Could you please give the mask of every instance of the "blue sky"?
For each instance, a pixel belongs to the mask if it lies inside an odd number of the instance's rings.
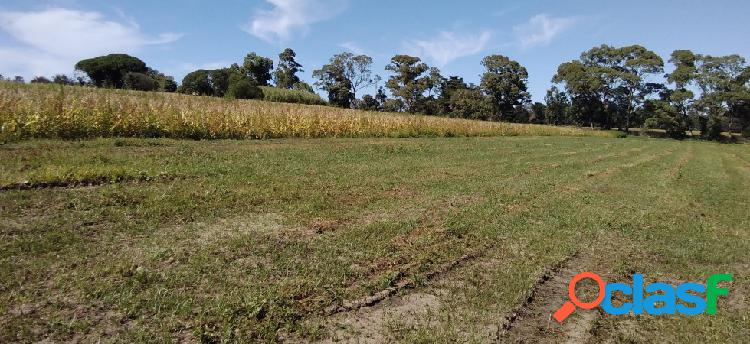
[[[418,55],[429,64],[440,68],[444,75],[460,75],[468,82],[478,83],[481,57],[491,54],[504,54],[516,60],[528,68],[530,89],[534,100],[541,100],[559,63],[577,58],[581,52],[599,44],[622,45],[641,44],[657,52],[666,60],[674,49],[690,49],[698,53],[717,55],[736,53],[746,57],[750,56],[750,30],[746,17],[750,10],[750,1],[653,0],[617,1],[466,1],[262,0],[240,0],[212,1],[189,0],[133,1],[52,0],[48,1],[4,0],[0,3],[0,74],[26,76],[72,73],[72,66],[80,59],[109,53],[124,52],[139,56],[151,67],[176,77],[178,81],[189,71],[200,68],[216,68],[239,62],[249,50],[273,58],[285,47],[292,47],[306,70],[301,77],[310,82],[312,70],[324,64],[331,55],[346,50],[373,56],[375,72],[386,78],[384,67],[395,53]]]

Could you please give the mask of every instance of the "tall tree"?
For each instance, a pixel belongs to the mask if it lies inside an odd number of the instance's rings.
[[[689,88],[694,82],[697,76],[697,72],[696,63],[699,56],[695,55],[691,50],[674,50],[670,57],[669,62],[674,65],[674,70],[666,76],[668,82],[675,84],[675,88],[669,95],[669,100],[675,108],[679,116],[678,122],[681,122],[687,130],[691,130],[688,114],[695,95]]]
[[[258,86],[268,86],[269,82],[272,78],[271,72],[273,69],[273,61],[269,58],[257,55],[255,52],[250,52],[244,59],[243,65],[242,67],[246,76],[251,78]]]
[[[578,123],[586,123],[593,128],[595,120],[601,122],[599,118],[602,101],[603,102],[607,101],[606,96],[603,92],[604,88],[604,81],[600,77],[593,69],[588,67],[578,60],[563,63],[559,66],[557,72],[551,82],[558,83],[562,83],[567,91],[571,98],[571,106],[575,108],[579,118],[576,119]]]
[[[377,84],[380,80],[380,76],[372,73],[373,58],[365,55],[354,55],[350,53],[342,53],[341,58],[344,62],[345,67],[344,71],[346,78],[351,82],[352,94],[356,100],[356,94],[359,90]]]
[[[296,61],[296,54],[291,48],[287,48],[279,54],[279,62],[274,73],[274,79],[276,87],[288,89],[293,89],[295,84],[300,83],[300,78],[295,74],[299,72],[303,72],[302,68],[303,66]]]
[[[712,139],[720,139],[725,121],[728,121],[729,129],[732,130],[734,118],[732,109],[745,103],[748,97],[743,95],[743,91],[746,87],[745,77],[748,73],[744,58],[738,55],[718,56],[703,55],[698,58],[696,82],[701,91],[701,96],[696,105],[702,112],[708,116],[707,126],[705,135]]]
[[[313,77],[317,79],[315,85],[329,94],[329,102],[341,107],[351,107],[352,102],[356,97],[356,92],[362,88],[374,85],[380,80],[379,76],[373,74],[371,68],[373,62],[371,57],[364,55],[354,55],[348,52],[344,52],[333,56],[328,63],[323,66],[319,69],[313,71]]]
[[[505,56],[499,55],[491,55],[486,57],[481,61],[486,70],[481,78],[481,85],[482,89],[490,98],[492,107],[493,119],[499,120],[514,113],[515,108],[530,102],[530,95],[527,90],[528,73],[525,67]]]
[[[451,104],[451,98],[454,93],[459,90],[467,89],[468,86],[461,77],[457,76],[451,76],[446,79],[444,77],[440,85],[439,96],[436,98],[442,108],[442,113],[448,115],[453,111]]]
[[[548,124],[558,125],[565,124],[570,124],[568,117],[568,113],[570,106],[570,101],[566,93],[559,90],[556,86],[552,86],[547,92],[545,98],[545,102],[546,106],[545,111],[545,117]]]
[[[384,68],[394,74],[386,81],[386,86],[396,98],[402,101],[407,111],[414,113],[419,111],[419,106],[424,97],[424,93],[432,87],[435,78],[431,76],[430,69],[427,64],[423,63],[420,58],[406,55],[397,55],[391,58],[391,62]]]

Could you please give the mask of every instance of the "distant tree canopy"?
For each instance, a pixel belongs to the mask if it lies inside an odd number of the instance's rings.
[[[177,86],[172,77],[167,76],[157,71],[147,67],[146,63],[135,57],[124,54],[113,54],[92,58],[80,61],[75,65],[75,69],[85,73],[96,87],[117,88],[122,88],[145,91],[153,91],[174,92]],[[63,77],[58,78],[59,83],[63,83]],[[65,75],[66,81],[70,81]]]
[[[627,129],[630,125],[631,117],[637,107],[643,104],[644,100],[658,89],[646,82],[646,76],[663,72],[663,61],[657,54],[638,45],[617,48],[606,45],[602,45],[583,53],[580,59],[562,64],[553,78],[553,82],[564,84],[574,103],[578,105],[580,112],[592,127],[595,121],[602,127],[607,129],[616,126],[622,129]]]
[[[302,81],[296,74],[302,71],[302,66],[295,61],[296,53],[291,49],[287,48],[279,54],[279,63],[276,70],[273,69],[274,63],[271,59],[251,52],[246,55],[241,65],[235,63],[228,67],[214,70],[197,70],[186,75],[177,91],[182,93],[209,96],[224,97],[232,99],[264,99],[274,101],[295,102],[309,104],[320,104],[324,102],[314,91],[310,85]],[[274,88],[269,87],[269,83],[273,78],[276,84]]]
[[[406,112],[484,120],[588,126],[626,131],[635,127],[661,129],[673,138],[683,138],[697,128],[706,139],[726,139],[725,131],[740,132],[750,138],[750,68],[743,57],[737,55],[717,56],[697,54],[689,50],[676,50],[669,56],[670,72],[664,75],[664,60],[656,53],[640,45],[617,47],[604,44],[587,50],[577,59],[560,64],[552,79],[553,85],[546,93],[543,102],[532,102],[528,87],[528,71],[523,65],[504,55],[488,55],[480,61],[484,70],[477,85],[465,82],[461,76],[442,76],[440,70],[429,65],[416,56],[394,55],[384,69],[390,74],[384,86],[379,88],[380,76],[372,72],[373,58],[346,52],[333,55],[328,62],[312,72],[315,87],[327,93],[328,105],[372,111]],[[294,50],[287,48],[279,53],[276,68],[272,59],[249,52],[240,63],[214,70],[197,70],[187,74],[179,87],[173,78],[150,68],[140,59],[124,54],[114,54],[83,60],[75,65],[75,78],[60,74],[51,78],[36,76],[29,82],[131,89],[135,90],[173,92],[240,99],[265,98],[278,101],[318,104],[325,103],[299,75],[303,70]],[[361,90],[373,87],[377,93],[356,97]],[[0,79],[24,84],[24,77],[5,78]],[[272,79],[275,87],[268,86]]]
[[[75,69],[85,72],[96,87],[119,88],[123,88],[125,75],[129,73],[146,73],[148,70],[145,62],[135,57],[124,54],[112,54],[83,60],[75,64]]]
[[[47,78],[43,76],[36,76],[29,82],[34,83],[40,83],[47,84],[52,82]]]
[[[582,53],[581,59],[561,64],[552,82],[563,84],[567,92],[563,94],[555,89],[547,95],[548,108],[556,114],[555,121],[563,113],[568,113],[566,123],[595,125],[605,128],[616,127],[626,131],[633,126],[662,129],[671,137],[683,138],[687,132],[697,127],[707,139],[722,139],[722,131],[750,131],[750,112],[748,108],[750,101],[750,70],[744,58],[737,55],[720,56],[700,55],[688,50],[675,50],[671,55],[669,61],[675,68],[665,76],[667,84],[675,85],[672,89],[661,83],[650,81],[659,77],[664,70],[664,61],[657,54],[641,46],[635,45],[618,48],[603,45]],[[564,104],[569,108],[566,112],[559,108]]]

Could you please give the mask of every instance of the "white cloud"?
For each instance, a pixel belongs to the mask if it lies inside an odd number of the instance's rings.
[[[514,32],[518,38],[521,48],[525,49],[537,46],[541,46],[549,44],[552,40],[566,30],[573,26],[578,19],[574,17],[551,17],[546,14],[540,14],[533,17],[526,23],[514,27]]]
[[[463,34],[447,31],[442,31],[439,35],[434,38],[426,40],[413,40],[405,42],[405,45],[411,53],[424,57],[428,57],[434,61],[439,67],[443,67],[452,61],[461,57],[473,55],[483,50],[493,34],[489,31],[484,31],[474,34]]]
[[[346,0],[264,0],[274,6],[272,10],[257,10],[252,20],[243,30],[259,38],[271,43],[290,40],[296,32],[308,33],[311,24],[327,20],[337,15],[345,9],[346,5]]]
[[[338,45],[341,47],[352,53],[357,55],[361,55],[365,54],[365,50],[353,42],[345,42]]]
[[[165,33],[154,36],[144,34],[135,22],[122,23],[106,19],[101,13],[72,10],[60,8],[53,8],[39,11],[21,12],[0,12],[0,29],[19,42],[19,45],[0,47],[0,71],[29,76],[36,75],[48,75],[70,71],[78,60],[94,56],[111,53],[135,53],[146,46],[170,43],[180,38],[181,34]]]

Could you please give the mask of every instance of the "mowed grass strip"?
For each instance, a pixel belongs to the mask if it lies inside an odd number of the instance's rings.
[[[327,336],[316,323],[303,320],[322,315],[330,305],[368,295],[406,277],[418,280],[422,274],[489,242],[506,255],[499,268],[505,275],[477,290],[486,290],[467,304],[511,310],[532,287],[538,273],[593,241],[604,232],[643,223],[642,209],[661,209],[652,195],[665,194],[665,178],[690,146],[698,157],[726,149],[729,179],[747,182],[731,153],[746,157],[742,147],[634,139],[551,138],[512,138],[232,141],[198,142],[163,140],[132,140],[127,144],[107,139],[81,142],[32,141],[0,147],[2,170],[19,178],[50,165],[64,169],[103,164],[98,156],[107,156],[112,167],[177,174],[187,178],[150,183],[105,185],[94,188],[9,191],[0,193],[2,239],[3,317],[1,323],[4,341],[114,337],[127,341],[196,339],[277,340],[280,332],[294,333],[313,339]],[[737,193],[726,192],[728,196],[704,207],[738,207],[726,202],[743,199]],[[443,331],[418,332],[460,336],[464,322],[455,322]],[[687,161],[684,171],[698,162],[697,158]]]
[[[615,132],[590,130],[579,128],[477,121],[429,116],[358,111],[322,106],[243,100],[229,100],[212,97],[199,97],[179,94],[100,89],[54,85],[22,85],[0,81],[0,142],[32,138],[55,138],[72,139],[106,137],[157,137],[199,139],[256,139],[297,137],[310,138],[333,137],[432,137],[473,136],[525,136],[532,135],[613,137]]]

